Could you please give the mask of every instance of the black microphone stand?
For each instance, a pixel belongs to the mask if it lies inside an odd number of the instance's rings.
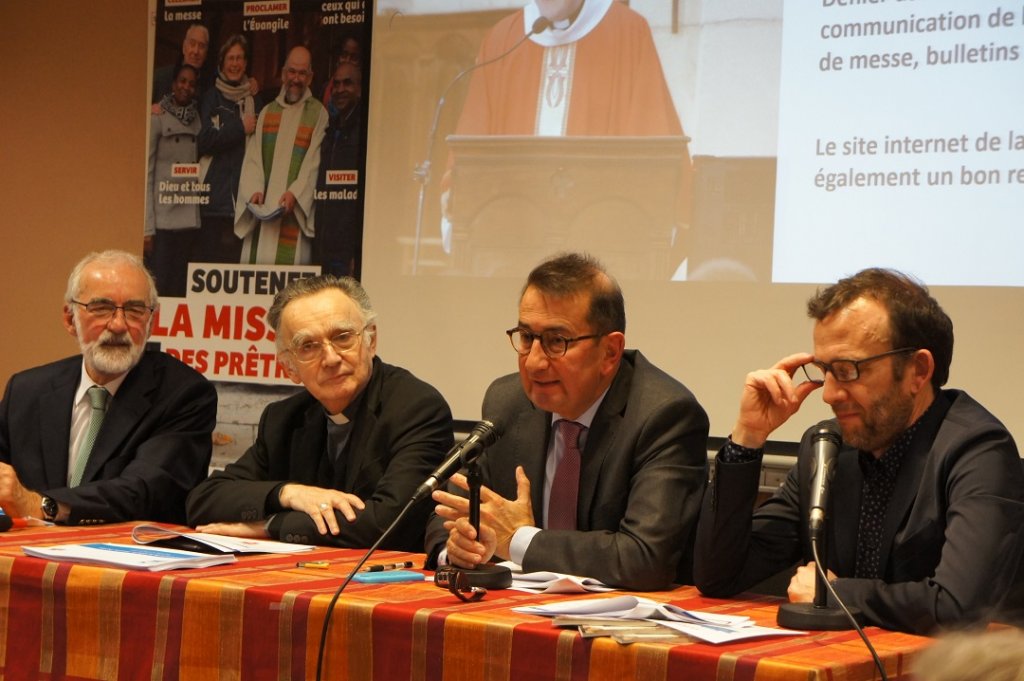
[[[431,159],[440,116],[446,99],[452,88],[463,78],[475,70],[493,63],[502,59],[516,49],[532,36],[550,28],[551,22],[543,17],[539,17],[534,23],[530,31],[505,52],[489,60],[480,63],[476,63],[458,73],[446,87],[438,101],[427,138],[427,149],[423,162],[416,166],[413,172],[414,180],[420,184],[419,189],[412,261],[412,274],[417,275],[426,188],[430,180],[431,166]]]
[[[472,569],[468,569],[452,567],[452,570],[464,573],[469,586],[483,587],[489,589],[505,589],[512,585],[512,573],[507,567],[490,563],[483,563]],[[481,477],[478,463],[474,461],[467,466],[466,473],[469,490],[469,520],[476,532],[478,540],[480,536],[480,499]]]
[[[863,615],[859,609],[830,607],[828,603],[829,584],[827,582],[827,568],[821,561],[821,555],[827,555],[827,543],[825,539],[824,523],[820,528],[811,531],[811,545],[816,568],[815,593],[813,603],[787,603],[780,605],[777,615],[777,622],[781,627],[802,630],[845,630],[852,629],[863,623]]]

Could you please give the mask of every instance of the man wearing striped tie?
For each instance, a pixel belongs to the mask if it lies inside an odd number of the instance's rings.
[[[206,476],[212,451],[211,433],[216,421],[217,395],[212,385],[197,372],[163,352],[145,352],[158,299],[153,279],[137,256],[121,251],[107,251],[86,255],[70,273],[62,318],[67,331],[78,340],[82,354],[15,374],[9,381],[0,406],[0,505],[8,515],[72,524],[118,522],[139,519],[184,523],[184,496]]]
[[[596,578],[607,584],[634,590],[655,590],[690,581],[692,540],[706,478],[708,417],[689,389],[654,366],[638,351],[625,349],[625,313],[621,288],[593,257],[569,252],[550,259],[533,269],[521,294],[517,324],[506,332],[518,357],[519,372],[493,381],[484,398],[482,415],[500,426],[503,436],[480,457],[482,483],[479,539],[468,519],[468,501],[461,493],[434,491],[437,515],[428,526],[426,549],[431,559],[470,569],[493,558],[512,560],[528,572],[552,571]],[[453,489],[467,490],[465,476],[455,475]]]

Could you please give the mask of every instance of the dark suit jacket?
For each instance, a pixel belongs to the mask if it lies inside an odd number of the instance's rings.
[[[524,571],[548,570],[595,577],[609,584],[637,590],[653,590],[668,587],[674,580],[689,581],[692,538],[706,477],[708,418],[694,396],[683,385],[654,366],[638,351],[628,350],[594,419],[582,454],[576,531],[542,530],[533,538],[522,564]],[[537,522],[542,524],[544,476],[552,414],[538,409],[525,396],[518,373],[500,378],[489,387],[483,403],[483,416],[504,425],[502,437],[480,458],[482,483],[508,499],[516,498],[515,466],[522,465],[531,483],[532,504]],[[435,556],[448,538],[439,518],[434,517],[428,531],[427,552]]]
[[[69,524],[149,520],[184,523],[184,502],[188,491],[207,476],[212,448],[211,434],[216,422],[217,396],[214,387],[197,372],[163,352],[145,352],[112,398],[79,487],[67,488],[72,402],[81,376],[82,358],[77,356],[21,372],[11,378],[0,406],[0,460],[12,465],[24,486],[71,506]]]
[[[306,391],[268,406],[261,417],[256,441],[242,457],[198,486],[188,497],[188,522],[193,525],[215,522],[251,522],[276,514],[269,528],[273,538],[301,543],[333,544],[345,547],[369,548],[383,533],[414,494],[416,487],[427,479],[453,444],[453,425],[449,407],[439,392],[404,369],[388,365],[375,358],[371,378],[348,416],[354,425],[346,448],[344,472],[339,480],[327,454],[327,416],[321,404]],[[356,495],[367,504],[351,524],[337,513],[341,534],[321,536],[307,513],[281,509],[277,492],[284,481],[337,489]],[[424,527],[431,503],[429,498],[412,508],[382,547],[416,552],[421,551]]]
[[[884,521],[881,560],[883,580],[854,578],[862,480],[857,450],[842,448],[830,492],[826,566],[839,576],[834,588],[846,604],[859,608],[872,625],[926,634],[938,627],[989,619],[1012,584],[1021,553],[1024,518],[1024,477],[1014,440],[1000,422],[963,391],[943,390],[923,418],[903,459]],[[776,494],[751,515],[757,491],[761,462],[716,465],[714,482],[705,497],[698,532],[695,565],[696,585],[708,596],[730,596],[793,564],[812,560],[807,523],[813,460],[810,429],[802,439],[796,465]]]

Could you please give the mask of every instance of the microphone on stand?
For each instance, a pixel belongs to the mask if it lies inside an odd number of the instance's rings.
[[[426,187],[430,180],[431,159],[439,118],[447,96],[452,87],[467,75],[480,68],[494,63],[503,59],[522,45],[527,39],[552,27],[552,21],[543,16],[539,16],[534,22],[529,32],[503,53],[489,60],[471,65],[458,73],[446,87],[436,105],[431,127],[427,137],[427,148],[424,161],[413,170],[413,177],[420,184],[412,261],[412,275],[417,274],[419,248],[421,239],[422,223]]]
[[[782,627],[804,630],[844,630],[854,628],[861,615],[858,609],[834,608],[827,605],[830,586],[827,582],[827,566],[822,563],[823,556],[827,556],[825,525],[829,493],[842,440],[836,424],[831,421],[821,421],[811,438],[814,456],[811,474],[808,526],[811,546],[816,568],[815,595],[812,603],[786,603],[780,606],[777,615],[777,622]]]
[[[491,420],[482,420],[472,430],[467,438],[453,447],[447,454],[445,459],[426,480],[416,490],[412,499],[413,503],[420,501],[429,495],[463,467],[473,464],[486,448],[498,440],[501,435],[501,429]]]
[[[814,452],[814,469],[812,479],[809,518],[809,532],[820,534],[824,524],[826,513],[826,507],[831,483],[835,473],[835,464],[841,444],[841,436],[835,424],[829,421],[825,421],[820,423],[815,433],[812,437],[812,445]]]

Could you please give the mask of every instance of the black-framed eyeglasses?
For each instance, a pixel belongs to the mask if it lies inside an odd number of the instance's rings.
[[[147,305],[141,302],[129,302],[122,305],[115,305],[112,301],[100,299],[91,301],[87,303],[71,299],[71,303],[81,306],[91,315],[100,320],[109,320],[116,314],[117,310],[121,310],[126,320],[133,322],[142,322],[154,311],[155,307]]]
[[[358,330],[350,330],[340,331],[328,339],[308,340],[292,346],[289,350],[297,361],[304,363],[314,362],[322,358],[326,348],[329,344],[335,352],[340,355],[351,351],[356,348],[369,324]]]
[[[861,365],[889,356],[911,352],[915,352],[919,348],[909,347],[892,350],[872,356],[857,360],[847,359],[838,359],[828,363],[815,360],[801,366],[808,381],[819,384],[823,384],[827,373],[831,373],[838,382],[850,382],[859,379]]]
[[[527,329],[521,327],[517,327],[506,331],[512,346],[519,355],[528,355],[535,340],[539,340],[543,351],[547,357],[552,358],[562,357],[566,354],[570,344],[585,340],[599,338],[607,334],[602,333],[583,335],[572,338],[568,338],[552,331],[546,331],[536,334]]]
[[[475,602],[480,600],[487,594],[487,588],[470,585],[470,576],[468,572],[448,566],[438,567],[434,577],[435,585],[447,589],[464,602]]]

